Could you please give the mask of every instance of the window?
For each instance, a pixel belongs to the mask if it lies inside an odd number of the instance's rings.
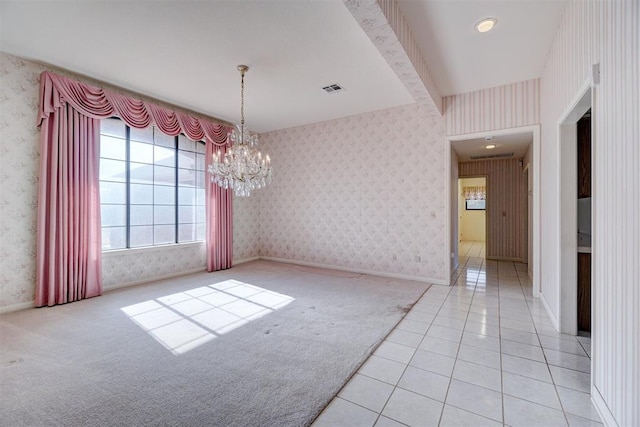
[[[175,137],[166,135],[153,127],[142,129],[130,128],[118,118],[101,120],[100,151],[100,185],[102,228],[102,249],[107,250],[205,240],[205,178],[204,167],[205,143],[192,141],[182,135]]]
[[[485,199],[476,200],[472,199],[468,199],[466,200],[465,201],[465,209],[468,210],[485,210],[486,203]]]

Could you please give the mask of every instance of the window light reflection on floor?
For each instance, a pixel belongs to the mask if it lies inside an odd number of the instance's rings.
[[[175,354],[182,354],[241,326],[281,308],[292,302],[294,298],[253,285],[234,280],[227,280],[222,282],[177,293],[121,308],[122,311],[160,343]]]

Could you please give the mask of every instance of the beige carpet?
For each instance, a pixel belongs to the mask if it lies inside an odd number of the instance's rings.
[[[428,284],[356,274],[336,274],[332,271],[257,260],[217,273],[201,273],[105,293],[102,297],[50,308],[31,309],[0,316],[0,426],[113,426],[118,425],[295,426],[308,425],[426,289]]]

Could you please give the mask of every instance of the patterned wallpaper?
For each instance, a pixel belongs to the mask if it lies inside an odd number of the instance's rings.
[[[35,288],[36,220],[39,155],[39,130],[36,126],[39,90],[40,72],[47,70],[100,86],[99,82],[84,79],[69,73],[0,52],[0,172],[1,185],[0,196],[0,305],[1,310],[28,304],[33,301]],[[136,282],[206,267],[204,245],[182,245],[180,246],[112,253],[103,257],[103,277],[105,288]],[[257,200],[236,200],[234,202],[234,259],[239,260],[257,256]]]
[[[260,191],[260,252],[262,256],[372,271],[406,275],[442,282],[448,269],[443,263],[442,248],[444,244],[444,126],[440,117],[431,114],[432,107],[425,105],[409,105],[325,122],[262,134],[262,141],[273,160],[274,176],[272,185]]]
[[[39,87],[39,72],[44,71],[44,67],[15,57],[0,53],[0,216],[0,304],[0,308],[17,304],[33,301],[36,276],[36,243],[35,239],[39,158],[39,131],[36,127]]]
[[[446,123],[447,135],[456,135],[540,124],[540,79],[535,79],[458,95],[443,97],[443,107]]]
[[[524,260],[525,256],[526,231],[525,224],[525,191],[523,169],[518,159],[501,159],[497,160],[462,162],[458,164],[459,178],[486,175],[487,179],[486,242],[486,257],[493,259]]]

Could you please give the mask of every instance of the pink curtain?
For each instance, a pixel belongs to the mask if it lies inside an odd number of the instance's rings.
[[[42,72],[41,77],[38,124],[41,128],[41,153],[39,199],[38,205],[36,306],[61,304],[102,294],[101,259],[101,236],[99,186],[99,120],[117,115],[131,127],[142,128],[155,124],[163,133],[173,136],[183,133],[192,140],[207,140],[207,153],[215,146],[224,147],[227,143],[228,127],[88,85],[48,72]],[[232,220],[231,191],[227,190],[208,189],[207,206],[207,241],[209,270],[224,268],[231,265]],[[212,241],[211,238],[222,239],[222,243]]]
[[[207,219],[206,228],[207,260],[207,268],[208,272],[231,268],[232,264],[233,240],[232,189],[226,190],[207,179],[206,184],[206,213]],[[222,147],[218,147],[212,144],[207,141],[206,152],[206,159],[211,159],[215,149],[219,149],[222,153],[226,153],[226,146]]]
[[[37,283],[35,299],[35,306],[52,306],[102,294],[99,183],[99,120],[82,115],[67,105],[61,105],[42,122],[39,203],[37,230]]]

